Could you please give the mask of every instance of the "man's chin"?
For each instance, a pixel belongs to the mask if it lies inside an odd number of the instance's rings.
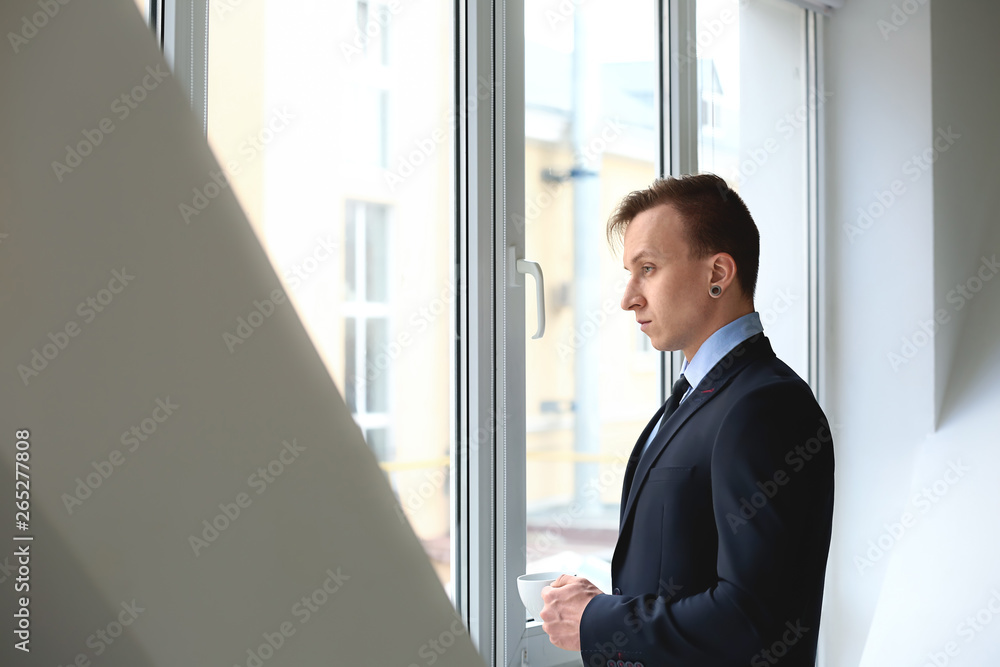
[[[655,339],[650,337],[651,346],[656,350],[662,352],[673,352],[681,349],[681,346],[673,343],[669,341],[665,341],[661,339]]]
[[[674,350],[668,343],[650,338],[650,342],[652,347],[656,350],[662,352],[669,352]]]

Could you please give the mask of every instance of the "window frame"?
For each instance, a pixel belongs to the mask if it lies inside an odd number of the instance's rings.
[[[489,536],[460,524],[458,551],[464,550],[463,615],[470,624],[476,644],[490,665],[530,664],[535,665],[580,664],[580,659],[558,660],[539,622],[521,622],[523,609],[513,584],[524,568],[524,398],[511,389],[519,384],[523,393],[524,327],[524,284],[509,285],[503,248],[512,247],[518,259],[523,257],[524,237],[510,221],[524,216],[523,123],[524,55],[523,33],[514,34],[523,24],[524,0],[508,0],[489,14],[493,34],[485,32],[470,9],[458,37],[460,61],[470,63],[459,77],[459,92],[468,92],[473,72],[487,73],[482,39],[491,35],[492,71],[499,74],[490,115],[461,114],[471,120],[461,133],[456,160],[469,192],[458,208],[459,233],[464,235],[462,274],[469,284],[459,341],[464,342],[465,368],[479,371],[468,375],[458,402],[467,424],[460,434],[459,460],[463,463],[463,505],[455,518],[473,516],[496,529]],[[698,173],[698,60],[683,55],[696,52],[696,0],[656,0],[658,70],[657,106],[661,113],[659,173]],[[807,165],[808,237],[809,383],[818,396],[819,379],[818,352],[819,274],[819,129],[820,53],[817,44],[821,23],[814,12],[803,10],[807,71]],[[468,424],[490,425],[483,417],[491,407],[505,418],[496,424],[485,452],[481,442],[474,448]],[[679,352],[661,355],[661,402],[680,371],[683,356]],[[482,277],[491,273],[498,288],[492,295]],[[491,324],[483,321],[490,309],[497,317]],[[477,272],[469,261],[470,255],[480,261]],[[493,182],[483,180],[483,173],[496,175]],[[467,150],[473,150],[471,159],[462,161]],[[496,358],[495,367],[483,363]]]
[[[469,289],[458,319],[463,325],[459,338],[466,376],[460,377],[459,414],[465,418],[456,450],[460,473],[457,556],[464,565],[459,608],[481,653],[490,665],[528,664],[547,666],[581,664],[580,659],[554,650],[539,621],[524,622],[524,610],[516,589],[516,577],[524,572],[526,527],[524,366],[525,352],[525,283],[508,273],[508,249],[516,259],[524,258],[524,229],[514,222],[525,219],[524,180],[524,0],[510,0],[493,6],[487,16],[477,12],[477,3],[466,3],[459,25],[458,103],[468,100],[478,78],[496,74],[489,112],[481,104],[475,110],[458,109],[463,121],[456,144],[460,198],[458,210],[460,267]],[[694,0],[655,0],[657,53],[658,165],[659,173],[675,173],[687,163],[681,158],[696,158],[697,141],[686,151],[670,152],[670,146],[680,147],[681,118],[697,123],[696,63],[690,67],[687,104],[694,104],[694,115],[678,113],[680,96],[670,82],[684,80],[677,69],[685,65],[679,39],[665,39],[664,27],[677,25],[669,19],[687,13],[694,24]],[[666,400],[666,354],[660,354],[660,400]],[[478,517],[476,524],[460,521],[461,517]],[[489,535],[482,532],[482,525],[495,527]],[[489,439],[474,438],[488,432]],[[483,279],[492,274],[492,285]],[[671,99],[669,111],[663,100]],[[486,416],[503,415],[495,421]]]

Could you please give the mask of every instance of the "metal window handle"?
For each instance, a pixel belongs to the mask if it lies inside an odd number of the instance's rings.
[[[537,339],[543,336],[545,328],[544,281],[540,265],[536,262],[523,259],[516,259],[515,248],[511,246],[508,250],[508,258],[512,271],[510,276],[512,286],[517,284],[516,274],[531,274],[534,278],[536,287],[537,329],[531,339]]]

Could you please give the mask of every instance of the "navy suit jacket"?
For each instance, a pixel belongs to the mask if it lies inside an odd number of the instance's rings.
[[[834,478],[833,442],[828,422],[807,384],[774,355],[768,339],[759,333],[738,345],[712,369],[663,425],[639,463],[644,442],[663,411],[662,406],[640,436],[627,466],[623,488],[619,536],[612,562],[613,594],[596,595],[585,608],[580,625],[581,652],[585,665],[761,667],[779,662],[782,667],[814,667],[824,579],[832,525]]]

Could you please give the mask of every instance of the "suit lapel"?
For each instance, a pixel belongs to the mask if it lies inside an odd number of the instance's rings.
[[[717,389],[713,387],[705,387],[707,376],[688,398],[681,403],[676,410],[663,425],[650,444],[649,449],[640,459],[635,470],[622,515],[623,525],[633,508],[636,497],[644,482],[652,465],[669,443],[683,423],[689,418],[703,405],[714,396]],[[663,407],[657,412],[657,416],[662,415]]]
[[[717,363],[687,398],[665,422],[650,445],[646,455],[642,456],[643,446],[653,426],[663,413],[664,403],[644,430],[635,447],[626,470],[623,492],[623,507],[621,512],[619,546],[634,507],[636,498],[644,483],[652,465],[660,456],[683,424],[703,406],[715,397],[747,364],[756,359],[773,354],[768,339],[761,334],[757,334],[738,345]]]
[[[647,440],[652,430],[661,418],[666,406],[666,400],[649,421],[639,437],[632,451],[625,471],[620,508],[620,527],[623,525],[626,507],[632,482],[635,476],[636,470],[644,448],[644,444]]]

